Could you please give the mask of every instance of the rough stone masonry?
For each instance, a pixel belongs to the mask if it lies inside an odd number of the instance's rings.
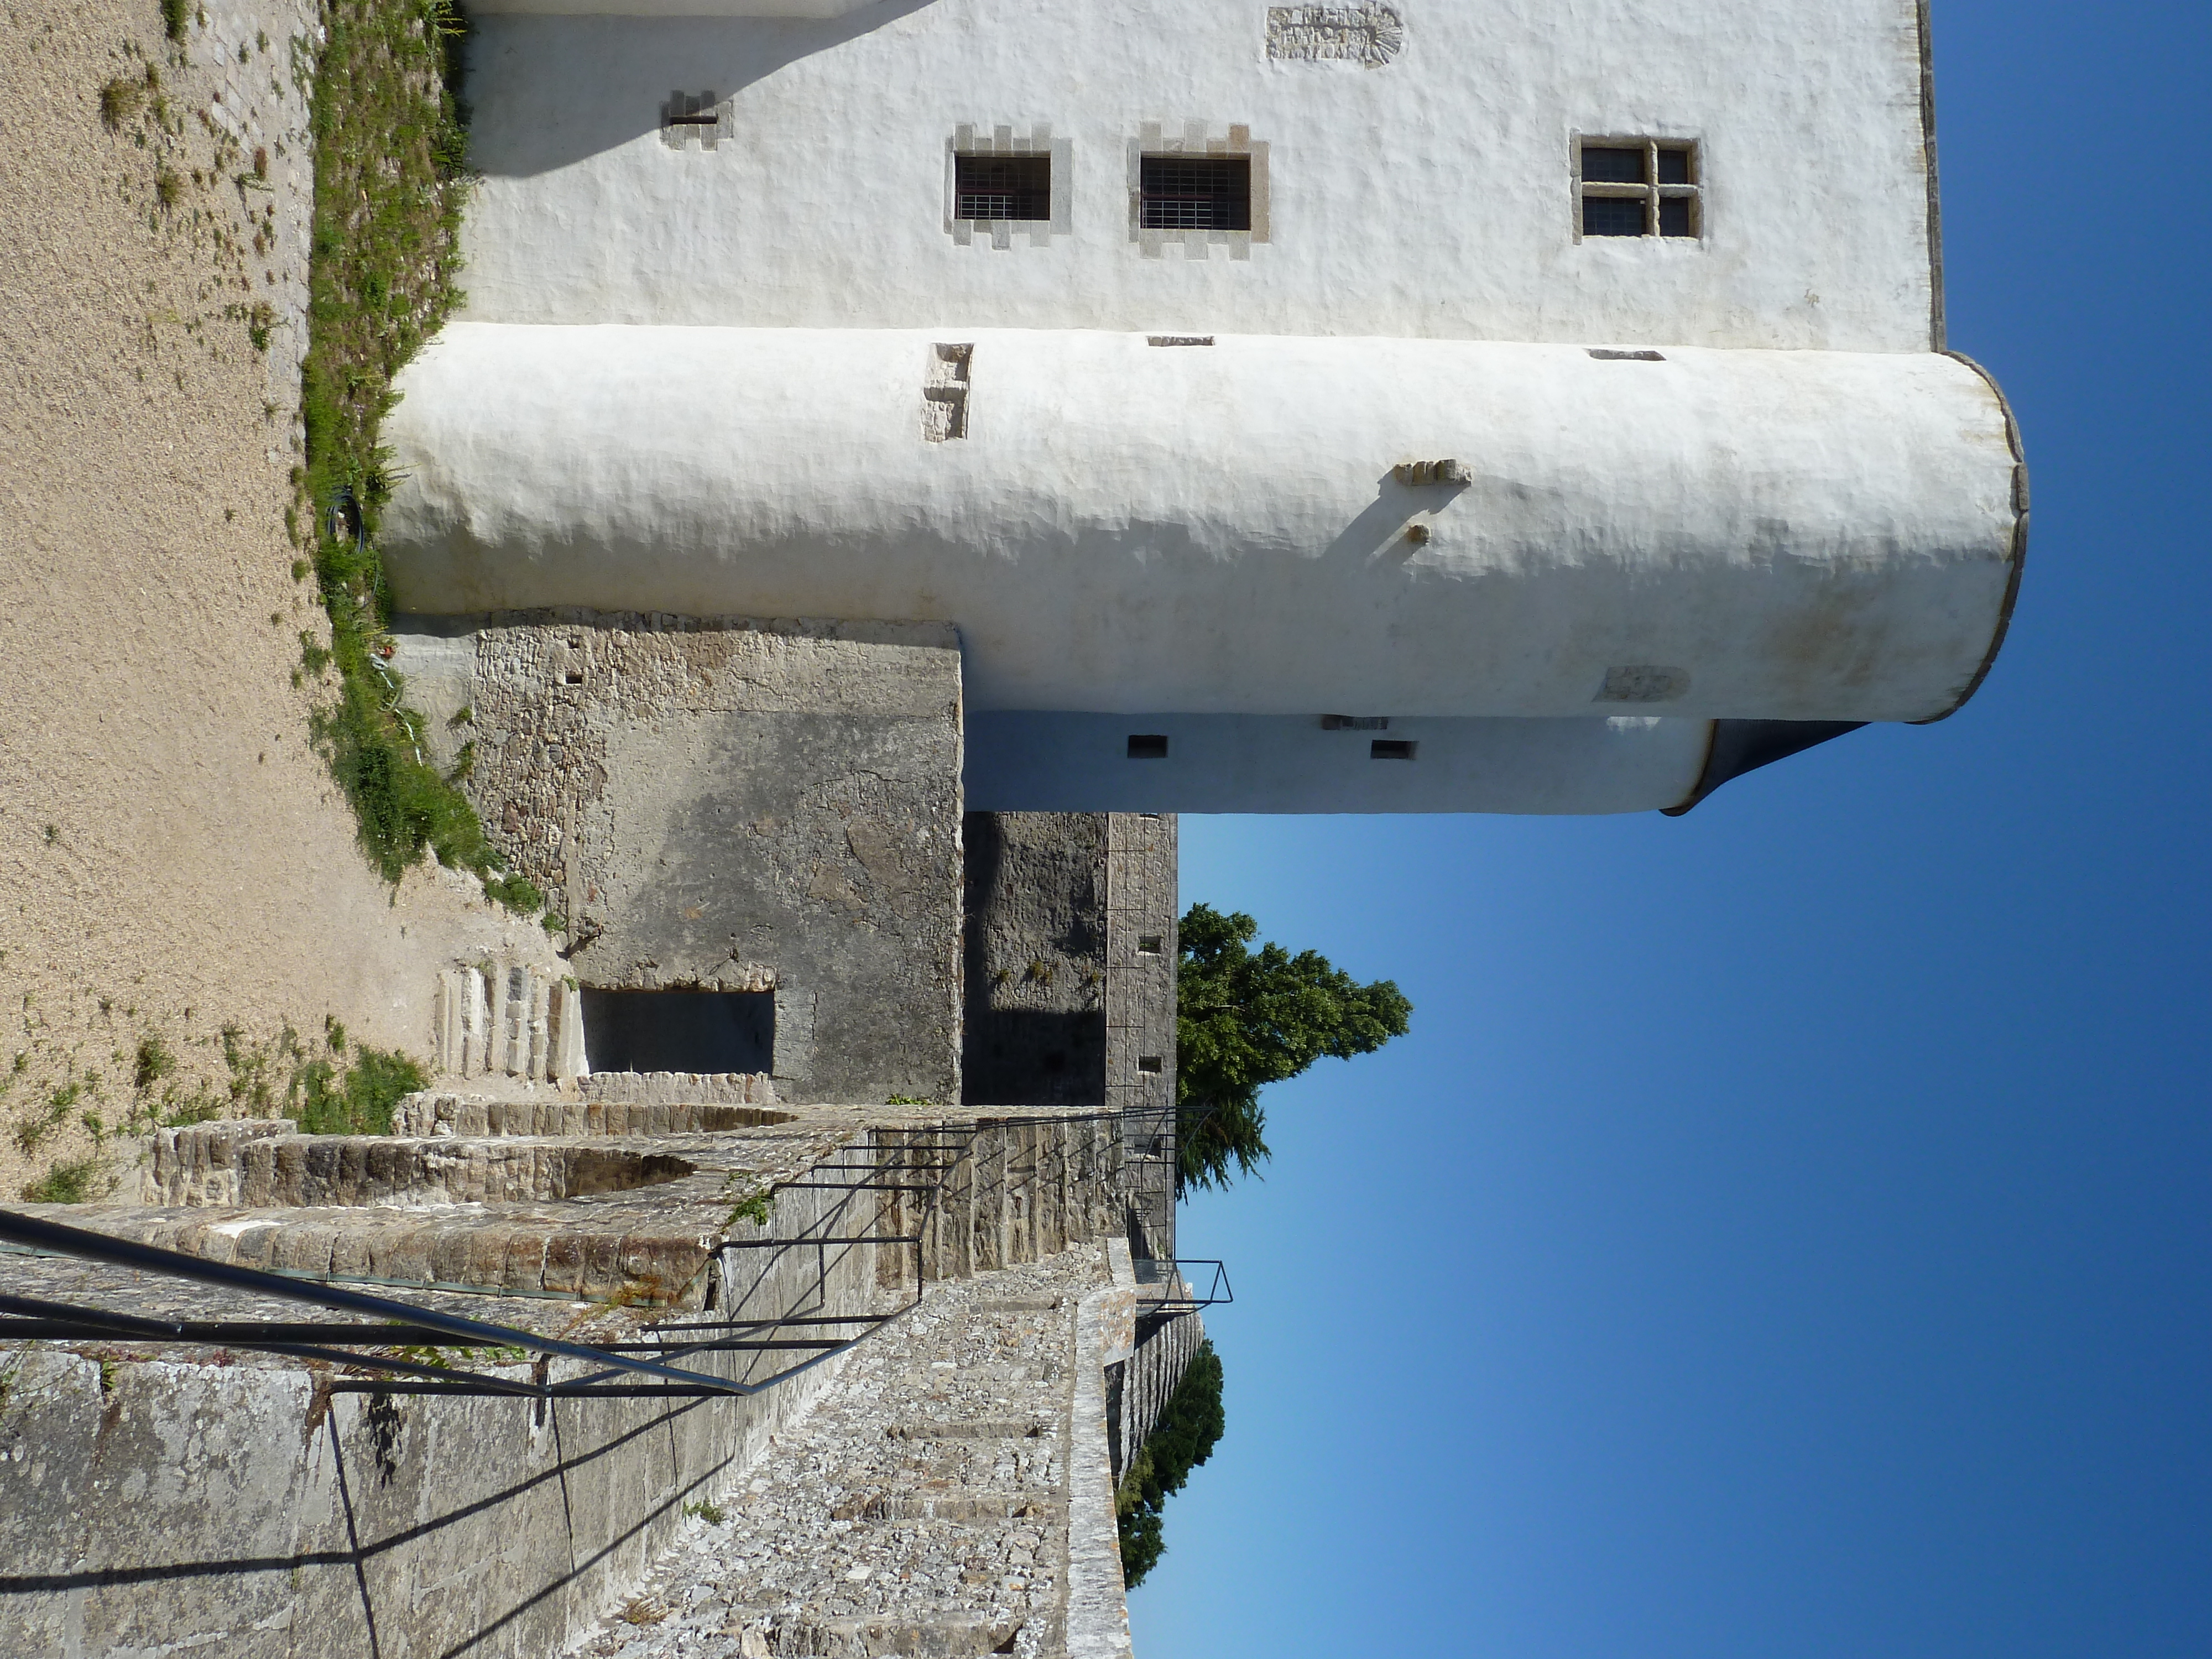
[[[484,617],[402,619],[396,659],[426,715],[441,763],[465,770],[469,793],[511,866],[548,892],[564,922],[570,972],[586,989],[773,993],[773,1073],[779,1097],[799,1101],[959,1100],[961,664],[956,632],[945,624],[807,623],[559,611]]]

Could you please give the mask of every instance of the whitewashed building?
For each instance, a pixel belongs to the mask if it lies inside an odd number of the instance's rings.
[[[538,607],[955,623],[963,654],[967,805],[1006,810],[1611,811],[1686,806],[1727,776],[1860,722],[1940,720],[1972,695],[2001,641],[2024,554],[2027,491],[2016,430],[1989,377],[1945,350],[1927,21],[1916,0],[1409,0],[1340,5],[937,0],[498,0],[479,4],[469,88],[479,184],[466,229],[468,308],[410,368],[389,433],[405,479],[386,522],[387,567],[405,609],[447,616]]]

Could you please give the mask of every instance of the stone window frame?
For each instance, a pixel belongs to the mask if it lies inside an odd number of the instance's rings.
[[[1571,131],[1569,135],[1570,210],[1572,241],[1578,246],[1587,240],[1629,246],[1656,243],[1681,246],[1703,246],[1707,240],[1709,180],[1706,146],[1702,135],[1649,131],[1628,133]],[[1647,203],[1647,230],[1641,236],[1585,236],[1583,203],[1591,196],[1627,199],[1644,198]],[[1640,185],[1584,181],[1583,155],[1585,146],[1601,148],[1642,148],[1645,150],[1647,181]],[[1686,199],[1691,204],[1692,234],[1686,237],[1665,235],[1659,230],[1659,202],[1663,198]],[[1689,155],[1690,182],[1685,185],[1658,182],[1656,152],[1662,149],[1684,151]]]
[[[719,94],[711,88],[695,94],[674,89],[661,106],[659,132],[662,143],[668,149],[680,152],[695,145],[702,151],[714,151],[721,141],[734,138],[733,96]],[[700,118],[709,114],[714,118],[710,122]]]
[[[1168,243],[1182,243],[1186,259],[1206,259],[1212,246],[1224,246],[1231,260],[1249,259],[1252,247],[1271,240],[1268,141],[1253,139],[1248,124],[1228,124],[1218,137],[1206,120],[1186,120],[1176,137],[1169,137],[1166,122],[1144,122],[1127,145],[1127,224],[1130,240],[1145,258],[1162,258]],[[1141,224],[1143,159],[1148,155],[1242,156],[1249,158],[1250,173],[1249,229],[1243,230],[1147,228]]]
[[[1017,234],[1025,235],[1031,247],[1048,247],[1054,237],[1072,235],[1072,142],[1066,137],[1055,137],[1049,122],[1032,122],[1025,137],[1017,137],[1014,124],[962,123],[956,125],[946,141],[943,164],[943,225],[956,246],[983,246],[1001,250],[1012,248]],[[1046,156],[1051,163],[1050,218],[1043,221],[978,221],[957,218],[956,156],[963,155]]]

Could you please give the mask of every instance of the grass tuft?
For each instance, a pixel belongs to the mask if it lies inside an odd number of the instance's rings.
[[[543,896],[520,878],[505,878],[477,814],[458,786],[423,757],[422,717],[405,705],[404,679],[386,667],[392,600],[375,537],[394,478],[378,431],[394,402],[392,379],[459,302],[458,246],[461,213],[471,177],[466,162],[465,110],[456,97],[467,22],[453,0],[337,0],[325,10],[328,34],[316,75],[313,111],[317,188],[310,276],[309,340],[301,392],[307,454],[302,488],[315,523],[314,568],[331,631],[329,648],[303,638],[302,665],[310,677],[336,666],[337,698],[315,714],[313,732],[355,811],[364,850],[385,879],[394,881],[426,854],[484,878],[488,895],[520,913],[536,913]]]
[[[100,1158],[95,1152],[55,1165],[43,1176],[23,1188],[23,1198],[29,1202],[48,1204],[82,1204],[106,1195],[109,1185]]]
[[[158,1034],[149,1034],[137,1043],[134,1064],[134,1087],[143,1094],[174,1072],[176,1062]]]
[[[196,9],[191,0],[162,0],[161,8],[166,35],[172,40],[183,40],[188,23],[192,20]]]
[[[99,102],[100,119],[111,131],[118,130],[143,107],[149,88],[147,82],[140,78],[119,76],[110,80],[100,89]]]

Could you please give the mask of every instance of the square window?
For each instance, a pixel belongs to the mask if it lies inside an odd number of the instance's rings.
[[[1137,949],[1139,954],[1158,955],[1163,953],[1164,935],[1142,935],[1138,939]]]
[[[1169,741],[1167,736],[1161,734],[1130,734],[1127,741],[1127,757],[1132,759],[1162,759],[1169,757]]]
[[[1577,150],[1577,239],[1605,237],[1697,239],[1702,231],[1701,187],[1696,145],[1686,143],[1643,138],[1607,138],[1579,143]]]
[[[1178,155],[1146,155],[1140,157],[1139,224],[1143,229],[1251,230],[1251,162],[1249,155],[1198,156]]]
[[[1412,761],[1416,757],[1417,744],[1411,740],[1376,739],[1370,744],[1370,758],[1379,760],[1394,760]]]
[[[1160,1073],[1163,1070],[1163,1056],[1140,1056],[1138,1060],[1139,1072],[1149,1073]]]
[[[1051,158],[1049,155],[959,155],[954,156],[955,219],[973,222],[1048,222],[1051,217]]]

